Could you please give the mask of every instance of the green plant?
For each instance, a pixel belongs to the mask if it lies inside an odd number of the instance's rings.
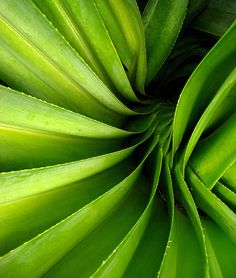
[[[235,17],[236,6],[234,2],[214,0],[206,7],[206,1],[164,0],[135,1],[115,0],[0,0],[0,78],[2,82],[0,89],[0,194],[0,277],[165,277],[234,277],[236,273],[236,115],[236,24],[231,22]],[[224,14],[217,22],[213,9]]]

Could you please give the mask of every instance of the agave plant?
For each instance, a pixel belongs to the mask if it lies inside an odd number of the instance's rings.
[[[140,277],[219,277],[234,278],[236,273],[236,65],[236,5],[234,0],[224,1],[152,0],[146,1],[120,0],[0,0],[0,131],[1,136],[0,143],[0,277]]]

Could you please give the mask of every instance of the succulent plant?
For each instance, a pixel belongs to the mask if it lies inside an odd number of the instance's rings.
[[[0,0],[0,7],[0,236],[0,278],[51,277],[214,277],[236,278],[236,35],[236,2],[219,0],[202,1],[174,0],[152,0],[146,1],[120,0]]]

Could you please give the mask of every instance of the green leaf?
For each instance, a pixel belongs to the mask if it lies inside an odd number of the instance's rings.
[[[223,276],[224,277],[230,277],[235,270],[234,266],[236,262],[236,257],[231,255],[236,253],[236,246],[224,232],[220,228],[217,224],[209,219],[205,218],[202,219],[202,220],[205,232],[206,233],[209,240],[213,249]]]
[[[210,1],[211,0],[189,0],[189,3],[187,12],[185,22],[188,23],[195,17],[203,10],[204,10]]]
[[[210,217],[223,229],[226,234],[235,244],[236,242],[236,216],[234,212],[228,207],[217,197],[205,186],[190,167],[186,167],[186,177],[187,181],[191,186],[193,193],[194,198],[197,205],[200,208]]]
[[[0,259],[0,274],[7,273],[7,275],[18,277],[20,275],[27,277],[34,272],[37,276],[41,275],[47,271],[59,260],[64,256],[90,232],[103,221],[109,211],[117,205],[128,193],[134,184],[140,174],[143,164],[156,144],[158,137],[154,136],[138,167],[128,176],[125,179],[101,196],[65,219],[61,222],[24,244],[20,246]],[[39,257],[44,258],[44,263],[39,261]],[[26,262],[26,264],[18,264],[22,260]],[[63,248],[61,248],[60,242],[63,242]],[[52,247],[48,250],[48,244]],[[28,263],[30,260],[30,268]]]
[[[77,114],[73,112],[60,108],[6,88],[0,86],[0,99],[1,103],[0,114],[0,127],[1,139],[0,144],[2,151],[0,155],[0,159],[1,169],[6,171],[11,170],[43,166],[72,161],[97,155],[117,150],[122,148],[128,135],[134,134],[133,133],[115,128]]]
[[[212,191],[213,191],[214,195],[215,194],[224,202],[235,212],[236,212],[236,194],[228,188],[221,183],[222,182],[217,182],[217,183],[214,187]]]
[[[186,132],[195,125],[199,118],[219,89],[222,84],[235,66],[236,56],[235,46],[231,43],[236,39],[236,26],[234,23],[229,30],[207,55],[199,65],[186,84],[179,98],[174,118],[173,131],[173,153],[175,153],[179,146]]]
[[[235,1],[227,0],[210,0],[208,5],[198,17],[192,21],[191,26],[192,27],[196,29],[213,35],[219,37],[223,36],[224,34],[236,18],[236,3]]]
[[[139,277],[137,276],[153,277],[157,275],[166,246],[169,226],[165,203],[163,201],[159,195],[156,195],[156,200],[154,200],[153,210],[148,225],[140,242],[133,257],[128,266],[124,275],[127,277]]]
[[[216,34],[232,17],[227,12],[213,19],[205,17],[210,27],[202,25],[202,33],[193,26],[217,2],[216,9],[226,12],[227,0],[221,8],[218,0],[213,0],[202,14],[193,19],[208,2],[200,0],[163,1],[69,0],[42,1],[34,0],[1,0],[0,8],[0,171],[0,277],[7,277],[128,277],[235,277],[236,232],[235,173],[236,142],[235,117],[236,51],[234,43],[236,36],[236,24],[232,25],[220,40],[209,33],[213,30]],[[219,27],[212,27],[211,23],[217,21]]]
[[[33,3],[28,0],[24,0],[20,3],[14,0],[9,2],[4,0],[0,5],[1,15],[1,26],[0,42],[2,46],[0,55],[2,56],[0,77],[9,84],[15,88],[64,107],[99,120],[115,125],[119,124],[122,120],[122,116],[136,114],[119,101],[87,65],[82,59],[69,45],[37,8]],[[19,80],[13,78],[17,74]],[[91,105],[94,109],[86,109]],[[55,49],[55,45],[59,45],[59,47]],[[19,15],[24,14],[24,17]]]
[[[134,0],[125,1],[123,0],[118,1],[112,0],[107,1],[95,0],[99,11],[112,40],[122,61],[127,68],[128,76],[132,83],[140,93],[144,93],[144,88],[146,76],[146,51],[145,46],[144,31],[141,17],[136,1]]]
[[[73,276],[75,273],[79,273],[80,277],[88,277],[92,275],[102,263],[123,239],[136,222],[145,208],[148,197],[150,193],[148,189],[148,183],[144,177],[140,177],[127,196],[107,217],[99,226],[95,229],[81,242],[74,248],[48,272],[43,276],[48,277],[65,277],[65,275]]]
[[[139,244],[147,226],[150,219],[155,194],[158,183],[161,169],[162,154],[160,150],[157,156],[157,167],[155,175],[153,179],[152,192],[146,208],[141,216],[137,222],[121,243],[117,247],[112,253],[102,264],[98,269],[91,277],[107,277],[111,275],[115,277],[120,277],[124,274],[127,267]]]
[[[196,174],[200,179],[206,186],[207,188],[212,189],[218,180],[222,177],[224,173],[236,160],[236,114],[235,114],[230,118],[219,128],[213,133],[209,136],[201,141],[196,148],[191,158],[190,163],[191,167]]]
[[[236,193],[236,162],[228,168],[224,173],[224,174],[222,178],[223,183],[230,189]]]
[[[98,172],[90,172],[88,167],[78,167],[83,165],[83,161],[78,162],[51,168],[44,168],[31,171],[27,170],[1,174],[1,181],[4,185],[1,192],[6,193],[6,197],[2,198],[2,203],[0,207],[1,215],[1,219],[0,224],[1,228],[0,237],[1,244],[0,253],[3,255],[39,234],[59,222],[101,195],[127,177],[134,169],[135,165],[130,157],[113,166],[108,163],[111,159],[107,159],[107,168],[103,170],[100,166],[101,173],[99,170],[99,165],[93,164],[90,166]],[[112,156],[115,162],[116,157]],[[84,173],[79,170],[84,169]],[[56,175],[59,179],[54,179]],[[8,196],[8,202],[3,202],[6,201]],[[96,162],[92,160],[89,162]],[[101,162],[99,159],[96,161]]]
[[[230,117],[230,108],[234,106],[233,104],[236,104],[236,97],[235,93],[236,87],[236,69],[234,69],[229,75],[225,82],[222,85],[202,115],[200,119],[195,127],[187,144],[184,159],[184,166],[185,166],[198,140],[204,131],[210,126],[215,125],[219,125],[226,116]],[[230,98],[231,104],[226,108],[224,99],[228,104]],[[227,110],[227,114],[225,113]],[[233,144],[232,149],[233,151]],[[232,112],[233,115],[233,109]]]
[[[76,212],[55,226],[54,226],[40,235],[1,258],[0,263],[0,273],[6,277],[17,277],[21,276],[28,277],[33,273],[38,276],[42,275],[49,269],[78,243],[93,229],[102,221],[105,216],[114,206],[120,202],[129,191],[131,187],[134,183],[140,171],[136,171],[133,175],[128,176],[125,180],[99,198],[89,204],[77,212]],[[50,243],[50,249],[47,248]]]
[[[118,97],[122,97],[130,101],[138,101],[132,89],[116,50],[112,43],[107,31],[96,7],[93,0],[83,1],[81,0],[76,2],[71,0],[63,1],[58,0],[56,1],[41,1],[35,0],[33,1],[56,27],[72,46],[88,64],[101,79]]]
[[[176,1],[176,0],[167,1],[163,0],[149,0],[147,5],[143,13],[143,19],[145,31],[147,52],[147,76],[146,83],[148,84],[156,75],[169,54],[176,40],[181,29],[187,8],[188,2],[187,0]]]

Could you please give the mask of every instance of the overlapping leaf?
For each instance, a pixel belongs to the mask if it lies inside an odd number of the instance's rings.
[[[202,15],[194,19],[205,6],[205,1],[144,1],[108,0],[61,0],[49,1],[27,0],[1,0],[0,5],[0,82],[0,149],[0,277],[212,277],[234,277],[236,258],[236,120],[235,116],[236,94],[236,50],[234,42],[236,38],[236,27],[234,23],[224,36],[221,28],[216,28],[212,32],[223,36],[210,51],[216,40],[208,36],[212,26],[206,28],[202,22],[209,19],[206,15],[216,1],[212,0]],[[189,23],[195,28],[203,30],[205,35],[187,28]],[[190,76],[184,88],[177,82]],[[227,19],[218,23],[222,27],[231,18],[226,15]],[[166,88],[173,90],[172,97]],[[142,17],[138,8],[144,11]],[[178,103],[171,101],[178,98]]]

